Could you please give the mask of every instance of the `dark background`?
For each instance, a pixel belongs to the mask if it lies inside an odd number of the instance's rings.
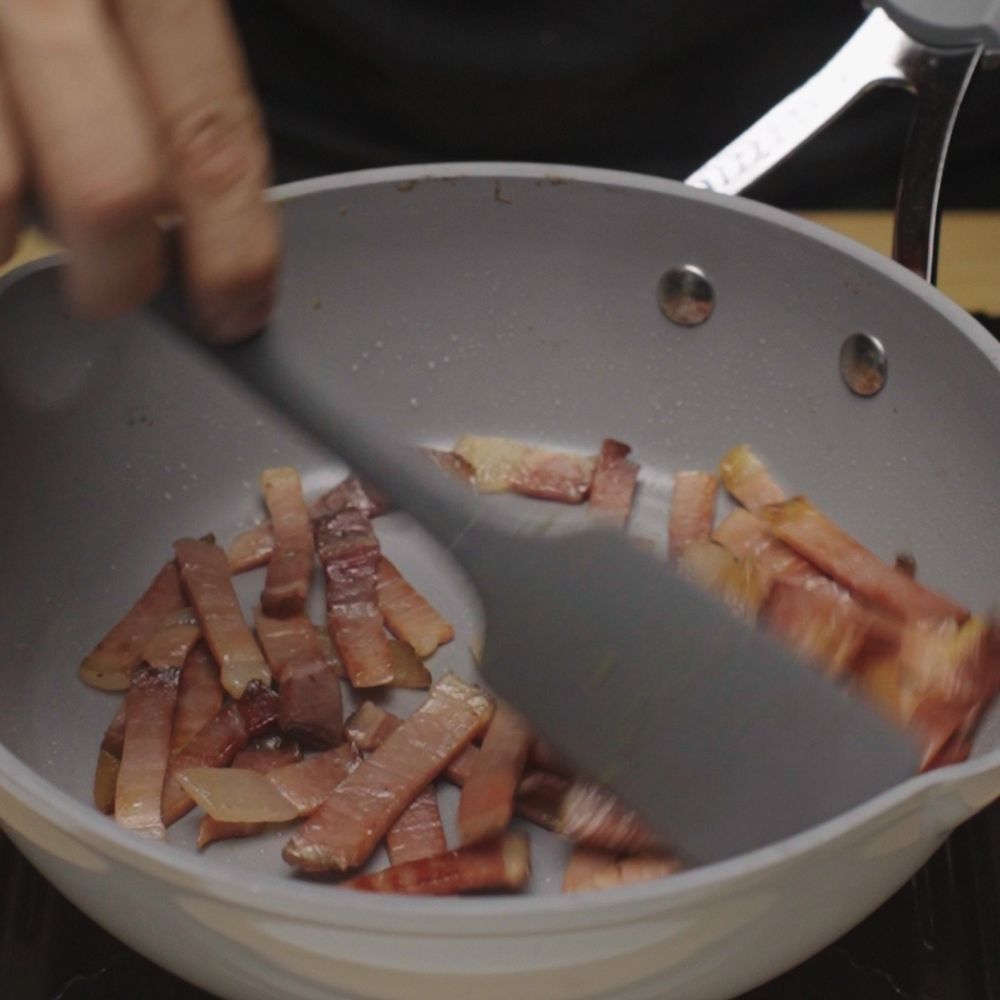
[[[607,166],[683,179],[819,67],[848,38],[864,17],[859,0],[511,0],[498,5],[464,0],[234,0],[236,11],[274,141],[279,181],[378,165],[477,159],[525,160]],[[891,207],[913,98],[901,90],[883,89],[869,95],[752,192],[763,201],[794,208]],[[977,74],[956,127],[944,192],[946,207],[1000,207],[1000,71]]]

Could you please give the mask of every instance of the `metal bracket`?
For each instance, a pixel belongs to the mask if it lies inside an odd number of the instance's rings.
[[[878,85],[900,86],[917,95],[917,108],[904,154],[897,197],[893,258],[929,281],[935,278],[940,186],[946,154],[956,118],[970,80],[983,54],[983,45],[944,47],[928,46],[908,36],[882,9],[875,9],[826,65],[688,178],[686,183],[722,193],[738,194],[777,165],[838,116],[866,92]]]
[[[931,283],[935,283],[939,234],[940,190],[948,148],[956,119],[969,83],[982,54],[982,46],[943,49],[933,48],[914,42],[904,57],[903,68],[909,89],[916,95],[917,105],[903,155],[895,211],[893,258]]]

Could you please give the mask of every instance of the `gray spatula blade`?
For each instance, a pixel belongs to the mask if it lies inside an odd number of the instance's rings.
[[[549,560],[525,560],[519,587],[486,584],[485,600],[504,628],[488,631],[483,669],[491,686],[523,712],[566,758],[621,795],[688,858],[702,862],[722,859],[782,839],[841,813],[913,775],[917,769],[916,745],[868,708],[816,672],[645,553],[631,550],[620,538],[597,533],[548,540]],[[558,599],[566,574],[590,581],[590,587],[574,587],[572,604]],[[603,624],[610,616],[619,622],[611,642]],[[508,546],[507,558],[516,564],[519,548]]]

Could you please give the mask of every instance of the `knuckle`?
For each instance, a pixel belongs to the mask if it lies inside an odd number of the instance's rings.
[[[113,230],[145,216],[153,216],[160,204],[162,195],[156,170],[137,168],[131,171],[96,171],[79,177],[73,187],[66,193],[64,210],[67,217],[82,228],[99,231]]]
[[[201,193],[210,194],[222,193],[247,184],[263,185],[267,171],[267,155],[260,118],[255,103],[247,94],[231,101],[184,109],[168,121],[166,130],[168,147],[182,183]]]

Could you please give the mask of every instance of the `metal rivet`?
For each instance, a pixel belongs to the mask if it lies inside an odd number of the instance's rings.
[[[884,387],[888,372],[888,362],[885,350],[881,342],[873,336],[863,333],[855,333],[844,339],[839,356],[839,368],[844,381],[851,391],[858,395],[866,397],[875,395]]]
[[[661,277],[657,286],[657,295],[660,308],[664,315],[676,324],[689,327],[699,325],[707,320],[713,311],[715,303],[715,295],[713,287],[702,270],[695,265],[686,264],[670,268]]]

